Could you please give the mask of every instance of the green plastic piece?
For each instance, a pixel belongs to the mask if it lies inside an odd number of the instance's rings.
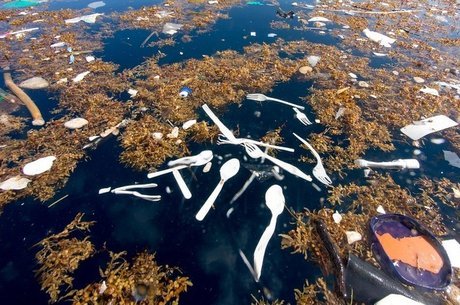
[[[3,8],[13,9],[16,8],[21,8],[35,6],[41,3],[39,1],[15,0],[17,1],[13,1],[3,4]]]

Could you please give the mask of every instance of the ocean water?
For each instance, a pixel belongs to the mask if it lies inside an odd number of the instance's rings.
[[[254,181],[246,193],[233,205],[235,211],[228,217],[229,201],[252,174],[243,166],[236,177],[227,182],[215,205],[203,222],[197,222],[194,216],[219,180],[219,165],[234,156],[244,163],[258,164],[251,160],[245,160],[243,148],[225,145],[219,146],[209,144],[191,146],[192,154],[211,148],[215,155],[213,166],[209,174],[201,174],[201,168],[181,171],[193,195],[192,199],[184,200],[172,176],[168,175],[149,181],[145,172],[136,172],[119,163],[120,148],[116,139],[112,138],[100,144],[97,149],[89,153],[89,160],[81,161],[64,188],[45,204],[27,198],[7,205],[0,218],[0,304],[47,304],[48,299],[34,276],[34,270],[38,269],[34,256],[38,249],[34,245],[49,234],[59,232],[80,212],[84,212],[87,220],[97,221],[91,230],[91,240],[100,248],[105,242],[108,249],[115,251],[127,250],[129,257],[142,250],[154,251],[159,264],[177,266],[192,280],[194,286],[181,296],[181,304],[233,305],[251,303],[251,295],[260,296],[263,289],[269,290],[274,297],[294,303],[293,289],[302,287],[306,279],[313,281],[320,273],[318,266],[304,260],[302,255],[292,255],[289,250],[281,250],[279,234],[288,232],[293,227],[291,215],[285,211],[279,218],[276,232],[268,245],[260,284],[255,282],[237,252],[241,249],[251,261],[253,251],[271,216],[264,202],[265,191],[274,183],[282,185],[287,205],[296,210],[321,208],[321,199],[327,197],[327,189],[323,187],[318,191],[301,180],[286,173],[284,180]],[[273,42],[266,34],[273,32],[285,40],[303,40],[335,45],[339,40],[328,33],[321,35],[313,31],[271,30],[269,22],[278,20],[275,14],[276,6],[239,6],[230,10],[230,19],[218,21],[208,33],[192,33],[192,42],[182,43],[178,34],[175,46],[160,48],[167,55],[159,64],[168,64],[215,53],[220,50],[233,49],[239,51],[252,43]],[[284,161],[297,164],[298,157],[310,154],[297,147],[300,143],[290,134],[294,132],[305,137],[311,132],[321,131],[324,127],[317,123],[307,127],[295,120],[291,109],[274,103],[259,103],[247,100],[241,106],[231,105],[220,118],[230,128],[239,127],[240,136],[257,138],[285,123],[282,134],[286,141],[285,145],[296,148],[296,154],[279,153],[278,157]],[[104,48],[97,56],[120,65],[120,70],[141,64],[145,59],[157,53],[158,48],[138,48],[150,32],[145,30],[122,30],[106,40]],[[422,175],[453,178],[458,174],[442,158],[442,149],[449,148],[447,143],[440,145],[428,144],[419,158],[423,169],[415,173],[411,180]],[[102,187],[154,182],[160,185],[151,192],[162,195],[161,202],[153,203],[132,197],[112,194],[98,195],[98,190]],[[298,79],[275,85],[270,95],[301,104],[300,97],[306,96],[314,83]],[[102,258],[97,256],[83,263],[76,274],[75,288],[81,288],[90,282],[99,280],[97,270]],[[151,1],[128,0],[124,1],[106,1],[108,5],[96,11],[106,12],[136,8],[155,3]],[[37,91],[30,94],[44,111],[46,121],[51,117],[51,97],[46,91]],[[91,1],[50,1],[48,9],[55,10],[63,8],[82,9]],[[388,160],[411,157],[414,147],[398,143],[397,149],[384,157]],[[384,67],[392,63],[387,59],[376,59],[370,65],[374,67]],[[401,184],[407,185],[407,172],[395,176]],[[69,196],[50,209],[46,206],[65,195]],[[367,155],[369,159],[381,157],[381,152],[370,151]],[[308,174],[314,165],[302,164],[298,166]],[[361,171],[351,172],[347,180],[361,176]],[[305,112],[311,120],[315,115],[308,107]],[[287,11],[290,7],[287,2],[282,2],[281,7]],[[342,182],[336,177],[332,176],[334,184]],[[284,20],[296,26],[297,20]],[[257,33],[256,37],[248,36],[253,30]],[[455,212],[445,207],[445,214]],[[172,193],[166,192],[166,187],[171,187]],[[203,112],[201,119],[209,120]]]

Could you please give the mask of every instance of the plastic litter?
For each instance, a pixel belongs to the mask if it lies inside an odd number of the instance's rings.
[[[377,32],[372,31],[367,28],[366,29],[362,30],[366,37],[375,42],[376,42],[385,47],[390,48],[393,43],[397,40],[384,35]]]
[[[342,221],[342,217],[341,214],[337,211],[336,210],[332,216],[335,223],[338,224]]]
[[[47,1],[42,1],[24,0],[18,0],[14,1],[11,1],[6,3],[2,5],[3,8],[10,9],[21,8],[30,7],[38,5],[42,2],[46,2]]]
[[[55,43],[49,46],[52,48],[58,48],[65,47],[66,45],[66,43],[64,42],[59,42]]]
[[[95,23],[98,16],[102,16],[104,14],[98,13],[93,13],[95,14],[85,15],[69,19],[66,19],[65,22],[67,24],[72,24],[77,23],[81,21],[91,24]]]
[[[358,241],[362,240],[362,236],[359,232],[355,231],[345,231],[346,235],[348,244],[352,244]]]
[[[91,71],[86,71],[84,72],[83,72],[79,74],[74,78],[71,80],[75,83],[82,81],[90,72]]]
[[[139,91],[131,88],[129,89],[128,90],[128,94],[130,94],[131,98],[134,98],[137,94],[138,92]]]
[[[332,21],[324,17],[318,16],[317,17],[313,17],[308,20],[308,22],[330,22]]]
[[[268,39],[269,38],[273,38],[277,36],[278,35],[274,33],[271,33],[267,34]]]
[[[423,78],[419,77],[413,77],[413,80],[417,83],[424,83],[425,81]]]
[[[69,129],[79,129],[88,124],[88,122],[86,119],[82,118],[74,118],[64,123],[64,126]]]
[[[24,81],[19,84],[19,87],[27,89],[40,89],[47,88],[49,85],[48,81],[47,81],[41,77],[33,77]]]
[[[374,168],[393,169],[419,169],[420,167],[420,163],[415,159],[400,159],[387,162],[377,162],[369,161],[362,159],[358,159],[354,161],[356,166],[360,167]]]
[[[299,68],[299,72],[302,74],[307,74],[313,71],[312,67],[308,66],[303,66]]]
[[[26,175],[31,176],[38,175],[47,171],[50,170],[56,158],[55,156],[47,156],[26,164],[23,168],[22,172]]]
[[[189,96],[192,92],[192,89],[188,87],[183,87],[181,88],[179,93],[180,97],[185,98]]]
[[[26,188],[31,180],[24,177],[18,176],[14,176],[0,183],[0,189],[7,191],[10,190],[20,190]]]
[[[421,305],[425,305],[424,304],[413,300],[409,298],[402,295],[396,294],[390,294],[384,298],[374,304],[377,305]]]
[[[139,198],[149,201],[153,201],[153,202],[161,200],[161,196],[159,195],[148,195],[142,194],[137,191],[129,191],[132,189],[137,189],[141,188],[141,189],[158,187],[157,186],[157,184],[153,183],[149,184],[141,184],[129,185],[121,187],[116,188],[112,190],[111,189],[111,193],[117,194],[121,194],[132,195]]]
[[[449,165],[459,168],[460,168],[460,159],[458,155],[454,152],[443,150],[445,160],[448,161]]]
[[[309,56],[308,55],[307,60],[311,67],[315,67],[320,60],[322,58],[319,56]]]
[[[163,26],[162,33],[170,35],[173,35],[184,26],[181,24],[171,23],[167,23]]]
[[[455,239],[451,239],[449,240],[444,240],[441,242],[449,258],[451,265],[456,268],[460,268],[460,244]]]
[[[73,64],[75,62],[75,58],[73,54],[72,53],[69,57],[69,64]]]
[[[389,54],[383,53],[373,52],[374,55],[378,57],[384,57],[388,55]]]
[[[88,63],[94,61],[95,59],[95,57],[93,56],[86,56],[85,59]]]
[[[256,36],[256,32],[250,32],[250,36],[255,37]]]
[[[189,120],[183,123],[182,127],[185,131],[186,130],[188,129],[197,123],[197,121],[193,119],[194,120]]]
[[[439,96],[439,93],[436,89],[428,87],[425,87],[419,90],[419,91],[424,93],[436,96]]]
[[[96,9],[100,7],[102,7],[106,5],[106,3],[102,1],[95,1],[97,2],[93,2],[89,4],[88,5],[89,8]]]
[[[429,134],[446,129],[452,127],[456,126],[459,124],[448,117],[444,115],[438,115],[436,116],[430,117],[422,120],[413,122],[413,124],[408,125],[402,128],[401,127],[401,132],[408,136],[413,140],[417,140]]]
[[[212,1],[208,1],[208,4],[218,4],[218,1],[214,0]]]

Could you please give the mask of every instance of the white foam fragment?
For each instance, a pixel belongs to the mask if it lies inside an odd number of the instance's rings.
[[[451,265],[456,268],[460,268],[460,245],[455,239],[451,239],[449,240],[443,240],[442,243],[443,246],[446,251],[450,261]]]
[[[337,211],[336,210],[332,216],[335,223],[338,224],[342,221],[342,217],[341,214]]]
[[[74,78],[71,80],[75,83],[79,82],[85,78],[90,72],[91,71],[87,71],[83,72],[79,74]]]
[[[384,57],[388,55],[389,54],[383,53],[373,52],[374,55],[378,57]]]
[[[352,244],[358,241],[362,240],[362,236],[359,232],[353,231],[345,231],[346,235],[348,244]]]
[[[460,168],[460,159],[458,155],[454,152],[449,151],[445,150],[443,150],[444,156],[444,158],[447,162],[448,160],[449,165],[459,168]]]
[[[197,123],[197,122],[194,118],[193,120],[189,120],[183,123],[182,128],[185,130],[189,129],[191,127]]]
[[[134,98],[137,94],[138,92],[139,91],[131,88],[129,89],[128,90],[128,94],[130,94],[131,98]]]
[[[312,55],[313,56],[309,56],[308,55],[307,60],[311,67],[315,67],[320,60],[321,58],[320,56],[316,56]]]
[[[85,58],[88,63],[94,61],[95,59],[95,57],[93,56],[86,56]]]
[[[26,80],[25,80],[19,84],[19,87],[27,89],[40,89],[47,88],[49,85],[48,81],[41,77],[33,77]]]
[[[111,187],[105,187],[107,188],[103,188],[99,189],[98,194],[102,194],[107,193],[111,191]]]
[[[330,22],[332,21],[324,17],[318,16],[316,16],[311,18],[307,21],[310,22]]]
[[[438,115],[420,121],[416,121],[411,124],[401,128],[401,132],[408,136],[413,140],[417,140],[429,134],[446,129],[452,127],[456,126],[459,124],[448,117],[444,115]]]
[[[436,89],[428,87],[425,87],[419,90],[419,91],[424,93],[436,96],[439,96],[439,93]]]
[[[7,191],[10,190],[20,190],[26,188],[28,184],[31,180],[24,177],[18,176],[14,176],[0,183],[0,189]]]
[[[40,174],[50,170],[56,158],[55,156],[48,156],[36,160],[25,165],[22,170],[25,175],[31,176]]]
[[[391,43],[392,45],[396,40],[380,33],[372,31],[367,28],[363,30],[364,35],[371,40],[378,43],[383,46],[389,48],[391,47]]]
[[[386,214],[386,212],[382,206],[380,205],[379,205],[376,210],[379,214]]]
[[[88,124],[88,122],[86,119],[82,118],[78,117],[80,118],[75,118],[65,122],[64,125],[66,128],[71,129],[79,129]]]

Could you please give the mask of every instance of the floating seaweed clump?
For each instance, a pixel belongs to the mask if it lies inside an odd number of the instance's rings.
[[[89,232],[89,228],[95,223],[91,222],[82,221],[84,214],[80,212],[72,222],[68,224],[62,232],[49,236],[36,244],[42,248],[35,256],[40,267],[36,272],[42,290],[46,290],[50,297],[50,302],[53,303],[57,302],[62,293],[73,286],[73,274],[82,261],[86,260],[94,254],[94,246],[89,239],[89,235],[84,238],[71,237],[78,231],[84,233]]]
[[[422,194],[419,196],[426,196],[433,199],[431,200],[439,201],[446,205],[456,208],[460,208],[460,183],[456,183],[446,178],[432,180],[427,178],[421,178],[416,183],[417,186],[421,187]]]
[[[188,289],[192,284],[188,277],[181,276],[178,269],[167,266],[157,265],[154,254],[143,252],[136,256],[131,264],[124,259],[126,252],[116,253],[110,252],[111,259],[104,271],[100,270],[100,274],[104,282],[91,284],[80,290],[74,292],[72,300],[74,305],[93,304],[124,304],[175,305],[179,304],[180,295]]]

